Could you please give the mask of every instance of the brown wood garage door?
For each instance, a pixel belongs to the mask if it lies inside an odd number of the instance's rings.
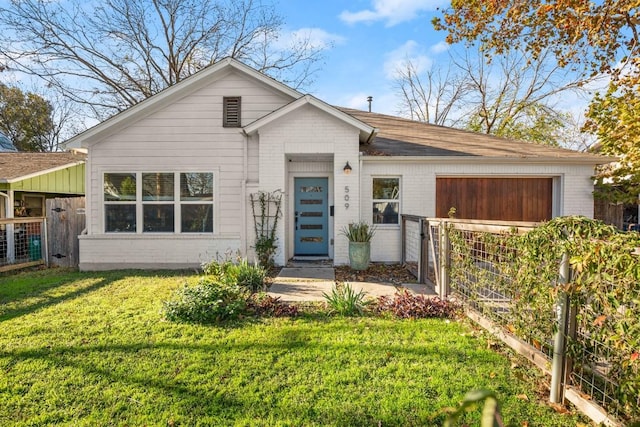
[[[455,217],[462,219],[502,220],[511,221],[542,221],[552,219],[552,202],[553,178],[437,178],[436,185],[436,217],[447,217],[450,207],[456,207]]]

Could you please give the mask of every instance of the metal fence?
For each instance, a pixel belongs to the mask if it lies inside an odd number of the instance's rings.
[[[533,311],[522,297],[522,287],[518,285],[517,265],[519,257],[518,249],[510,244],[511,237],[527,233],[535,227],[535,223],[515,223],[471,221],[427,218],[405,218],[403,222],[403,239],[403,254],[407,260],[421,259],[426,251],[430,257],[425,266],[436,268],[433,277],[441,294],[451,295],[463,302],[472,318],[489,329],[551,376],[552,400],[554,387],[558,387],[561,400],[563,395],[594,420],[610,425],[619,425],[616,419],[631,419],[640,407],[640,396],[626,397],[624,405],[620,400],[621,395],[614,370],[616,351],[590,336],[586,322],[592,322],[584,310],[589,310],[588,303],[571,306],[563,323],[559,311],[562,303],[547,295],[538,296],[549,300],[545,310]],[[562,278],[562,260],[540,260],[558,268],[558,275],[548,283],[550,291]],[[415,226],[410,224],[424,224],[420,245],[416,246]],[[610,271],[608,287],[616,287],[615,271]],[[558,336],[567,337],[568,347],[559,345]],[[414,247],[420,248],[419,254],[412,252]],[[566,280],[572,280],[569,271]],[[568,256],[564,263],[568,269]],[[560,368],[555,373],[555,364]]]
[[[18,218],[14,219],[0,219],[0,272],[32,265],[36,265],[44,263],[46,259],[46,224],[44,218]]]

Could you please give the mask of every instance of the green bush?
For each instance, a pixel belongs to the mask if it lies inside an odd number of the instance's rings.
[[[366,300],[366,293],[363,291],[356,292],[348,282],[344,284],[333,287],[331,294],[323,293],[323,296],[327,302],[332,313],[344,316],[354,316],[363,314],[368,303]]]
[[[236,284],[252,293],[264,290],[264,286],[266,274],[265,270],[259,264],[249,264],[247,260],[243,259],[238,262],[239,263],[229,265],[225,270],[223,280],[227,283],[232,284]]]
[[[166,318],[171,321],[177,321],[203,323],[212,323],[239,318],[246,313],[247,302],[246,304],[247,295],[246,291],[236,284],[230,284],[213,280],[209,277],[202,277],[197,284],[192,286],[186,285],[175,291],[171,300],[164,302],[163,311]]]
[[[210,276],[219,282],[231,285],[235,284],[253,293],[265,290],[265,286],[266,270],[257,264],[251,264],[245,259],[238,258],[236,262],[227,258],[223,261],[213,260],[202,265],[203,273],[208,276]]]
[[[203,273],[207,276],[211,276],[219,281],[223,281],[224,276],[226,271],[233,263],[227,256],[224,260],[215,259],[208,262],[202,264],[202,269]]]

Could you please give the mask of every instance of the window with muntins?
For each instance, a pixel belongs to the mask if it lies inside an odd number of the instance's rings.
[[[214,174],[209,172],[132,172],[130,173],[104,173],[104,182],[105,232],[180,233],[214,233]]]
[[[223,127],[241,127],[241,97],[223,97]]]
[[[394,177],[386,177],[382,178],[373,178],[373,192],[372,196],[373,202],[373,218],[372,222],[375,224],[399,224],[400,198],[400,178]]]

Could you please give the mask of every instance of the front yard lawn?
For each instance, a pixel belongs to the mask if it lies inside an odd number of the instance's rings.
[[[498,393],[505,422],[520,426],[575,426],[579,419],[573,415],[559,414],[538,401],[530,383],[522,379],[524,368],[514,368],[511,361],[488,348],[487,343],[462,322],[435,320],[403,321],[375,318],[336,318],[318,314],[293,319],[250,319],[222,326],[177,324],[162,320],[161,303],[185,281],[195,281],[195,276],[172,273],[111,272],[103,273],[82,273],[54,270],[44,270],[0,278],[0,425],[247,425],[434,426],[443,424],[442,408],[457,406],[468,390],[485,387]],[[463,420],[471,425],[478,425],[479,409]]]

